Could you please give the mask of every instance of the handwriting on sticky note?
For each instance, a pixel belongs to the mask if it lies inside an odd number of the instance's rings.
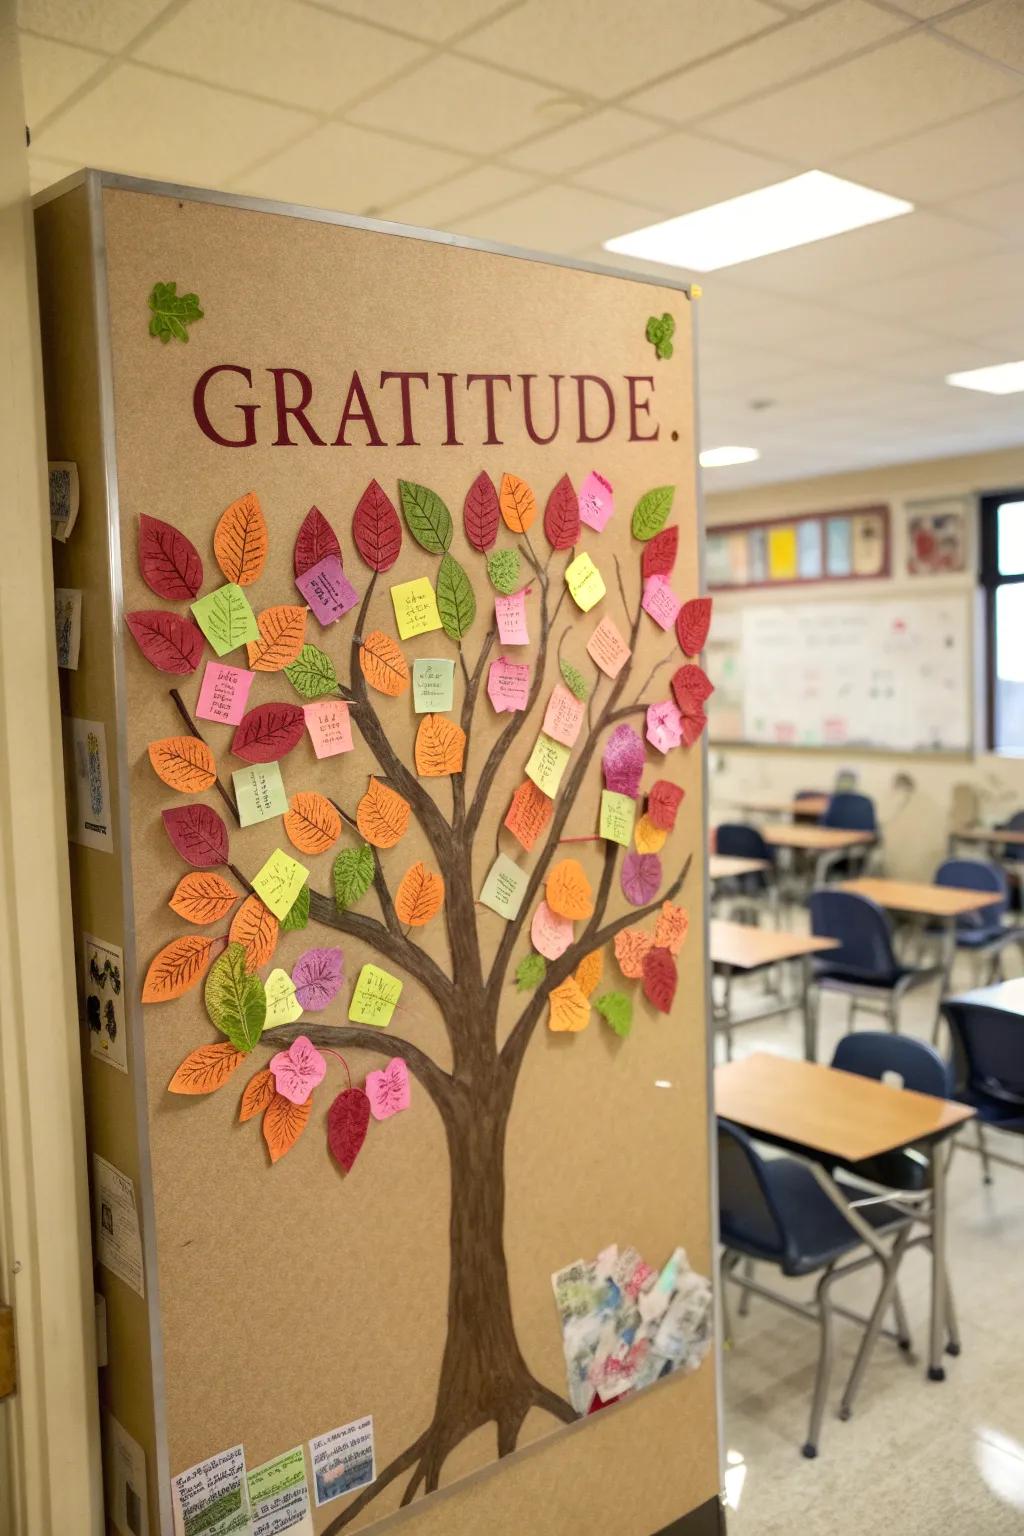
[[[277,848],[252,880],[253,888],[270,911],[281,921],[287,916],[309,874],[308,868]]]
[[[363,964],[358,977],[348,1011],[349,1020],[384,1028],[389,1024],[401,994],[403,985],[401,980],[372,964]]]
[[[500,643],[506,645],[528,645],[529,641],[525,604],[526,588],[507,596],[498,595],[495,599],[495,613]]]
[[[248,695],[255,675],[252,671],[236,668],[223,663],[210,661],[206,666],[195,713],[200,718],[235,725],[239,723],[245,711]]]
[[[595,471],[591,471],[581,484],[578,497],[581,522],[598,532],[602,532],[614,510],[614,500],[612,486],[606,479]]]
[[[615,678],[631,655],[631,651],[613,621],[607,615],[601,621],[587,642],[587,651],[597,666],[610,678]]]
[[[606,588],[600,572],[595,565],[589,553],[584,551],[566,567],[565,578],[571,596],[581,610],[586,612],[593,608],[606,594]]]
[[[297,1021],[303,1015],[303,1009],[298,1000],[295,985],[288,973],[279,967],[270,972],[265,984],[265,991],[267,1008],[266,1019],[266,1026],[285,1025]]]
[[[434,590],[428,578],[422,577],[391,587],[391,595],[400,637],[406,639],[442,628]]]
[[[503,853],[499,855],[489,870],[479,901],[504,918],[511,920],[517,916],[521,907],[528,881],[528,874]]]
[[[544,716],[543,730],[548,736],[570,748],[575,744],[581,728],[586,708],[584,701],[578,700],[563,684],[558,684],[552,693]]]
[[[240,825],[245,827],[272,817],[286,814],[288,810],[288,801],[278,761],[259,764],[254,764],[232,772],[232,778]]]
[[[335,622],[358,603],[358,593],[343,571],[341,560],[332,553],[296,577],[296,584],[321,625],[326,626]]]
[[[642,601],[642,607],[664,631],[670,629],[674,624],[682,603],[672,590],[666,578],[661,575],[655,575],[645,580]]]
[[[353,746],[352,729],[348,703],[342,700],[322,699],[304,706],[305,723],[317,758],[324,758],[352,750]]]
[[[600,819],[599,831],[602,838],[628,847],[633,833],[636,811],[636,803],[626,795],[605,789],[601,796]]]
[[[454,673],[455,663],[453,659],[418,658],[413,661],[413,693],[414,709],[416,713],[444,713],[452,710],[454,701]]]
[[[530,680],[530,668],[528,664],[514,663],[502,657],[492,662],[489,667],[487,689],[489,699],[496,712],[510,712],[525,709],[528,701]]]
[[[570,755],[569,748],[540,732],[526,767],[527,775],[543,793],[552,798],[556,795]]]

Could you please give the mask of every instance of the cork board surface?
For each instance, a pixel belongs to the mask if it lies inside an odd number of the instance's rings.
[[[288,968],[311,945],[341,945],[347,983],[315,1023],[343,1028],[352,983],[364,961],[379,963],[405,982],[390,1029],[458,1077],[459,1115],[444,1117],[414,1075],[411,1111],[373,1123],[353,1172],[344,1176],[326,1152],[325,1115],[346,1074],[333,1060],[301,1139],[271,1168],[257,1122],[238,1124],[240,1091],[271,1054],[262,1043],[225,1087],[206,1097],[172,1097],[166,1084],[189,1051],[217,1039],[198,989],[144,1011],[169,1459],[172,1474],[242,1440],[249,1466],[371,1413],[380,1472],[434,1423],[450,1312],[501,1314],[501,1287],[485,1252],[502,1233],[514,1337],[528,1377],[564,1397],[567,1378],[550,1274],[615,1242],[659,1265],[682,1243],[697,1271],[710,1273],[703,969],[700,748],[648,755],[643,784],[664,775],[687,793],[664,851],[665,887],[694,854],[680,897],[691,919],[671,1016],[657,1015],[606,953],[603,987],[634,993],[634,1032],[622,1042],[595,1015],[580,1034],[549,1033],[543,1008],[515,1082],[503,1158],[495,1148],[493,1078],[465,1042],[475,952],[486,976],[507,924],[473,902],[499,849],[528,871],[538,860],[500,828],[559,674],[555,649],[594,680],[585,642],[606,611],[629,634],[614,567],[617,554],[630,610],[640,599],[640,544],[630,538],[629,511],[647,489],[673,484],[680,545],[672,585],[685,598],[698,593],[690,317],[683,294],[490,254],[253,211],[108,188],[104,194],[125,609],[163,607],[138,576],[137,527],[141,512],[172,522],[194,542],[205,564],[204,594],[220,584],[211,538],[222,509],[250,490],[258,495],[270,533],[266,566],[248,593],[255,610],[299,601],[291,569],[294,537],[314,503],[339,533],[347,573],[363,598],[372,576],[352,546],[351,514],[371,478],[397,503],[400,478],[433,488],[452,511],[453,553],[471,576],[479,614],[463,645],[471,671],[492,622],[494,592],[462,529],[462,501],[477,474],[517,473],[535,489],[541,511],[530,535],[542,567],[550,554],[541,523],[548,493],[564,473],[577,485],[594,469],[615,486],[617,511],[603,533],[583,532],[609,592],[589,615],[565,598],[553,627],[538,702],[496,763],[476,835],[452,851],[444,914],[413,937],[445,974],[468,944],[450,1006],[354,935],[317,925],[281,936],[272,964]],[[654,1531],[717,1489],[711,1358],[692,1376],[672,1379],[485,1477],[411,1509],[423,1530],[478,1530],[480,1517],[529,1517],[533,1529]],[[160,811],[182,801],[153,775],[145,747],[182,726],[168,693],[176,683],[193,714],[203,670],[179,680],[154,670],[124,637],[135,938],[141,964],[188,929],[166,904],[185,867],[163,833]],[[357,726],[354,751],[318,762],[306,738],[280,763],[287,791],[320,790],[352,815],[378,764]],[[241,830],[229,819],[232,862],[248,880],[278,846],[311,868],[310,888],[329,894],[334,854],[361,841],[349,827],[329,854],[297,856],[276,818]],[[187,344],[162,345],[147,334],[146,298],[155,280],[198,293],[204,311]],[[622,702],[664,661],[644,701],[665,698],[680,649],[643,614]],[[439,567],[406,531],[398,563],[377,579],[365,627],[397,634],[388,589]],[[446,1442],[438,1471],[442,1491],[495,1460],[498,1436],[493,1421]],[[603,442],[579,443],[574,374],[610,381],[618,422]],[[238,404],[257,403],[254,445],[228,449],[198,429],[192,393],[203,371],[225,363],[252,373],[218,375],[209,391],[211,424],[226,438],[246,427]],[[307,418],[322,447],[292,417],[280,443],[271,368],[298,370],[312,382]],[[391,751],[411,766],[417,722],[408,690],[400,699],[369,693]],[[464,794],[471,804],[482,765],[510,716],[494,714],[482,689],[471,726]],[[380,855],[391,890],[417,859],[437,870],[438,854],[414,816],[399,846]],[[562,828],[563,838],[594,834],[601,782],[600,742]],[[369,445],[366,425],[349,419],[347,446],[333,446],[354,369],[359,370],[383,445]],[[520,376],[535,375],[535,435],[551,432],[552,374],[563,375],[561,428],[548,445],[531,440],[524,423]],[[327,631],[310,616],[306,637],[332,655],[346,680],[357,609]],[[416,1464],[345,1521],[360,1530],[396,1510]],[[505,1045],[530,998],[506,983],[489,1035],[495,1052]],[[405,446],[398,381],[379,387],[382,371],[427,372]],[[648,315],[666,310],[676,317],[675,357],[659,363],[644,335]],[[561,1422],[535,1402],[515,1428],[519,1450],[554,1434]],[[630,441],[627,374],[655,380],[636,430],[658,440]],[[230,783],[232,727],[200,722],[224,782]],[[258,674],[248,703],[300,700],[281,673]],[[469,374],[509,374],[515,389],[495,388],[495,429],[488,434],[483,385],[466,386]],[[402,642],[407,659],[458,654],[438,632]],[[453,780],[418,781],[445,821],[453,816]],[[333,1532],[354,1501],[344,1497],[314,1512],[315,1530]],[[356,1085],[387,1056],[345,1046]],[[604,844],[571,845],[597,890]],[[462,1226],[459,1282],[450,1292],[449,1228]],[[542,587],[528,567],[531,637],[538,631]],[[548,565],[550,602],[558,602],[567,552]],[[628,912],[615,872],[604,922]],[[527,648],[491,651],[538,666],[537,640]],[[444,375],[451,375],[456,429],[446,422]],[[508,971],[530,950],[528,917]],[[372,889],[355,910],[380,916]],[[455,719],[465,684],[456,666]],[[214,792],[196,798],[224,811]],[[517,542],[502,526],[498,547]]]

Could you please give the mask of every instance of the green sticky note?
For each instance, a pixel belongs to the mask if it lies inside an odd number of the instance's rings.
[[[348,1017],[350,1021],[381,1027],[385,1027],[389,1024],[402,991],[402,981],[372,964],[364,964],[360,971],[349,1007]]]
[[[301,1445],[248,1472],[247,1480],[250,1502],[254,1507],[271,1500],[276,1500],[300,1487],[305,1487],[307,1481],[303,1448]],[[304,1501],[305,1520],[299,1524],[308,1523],[308,1493]],[[293,1513],[291,1506],[282,1506],[281,1513]],[[277,1511],[269,1509],[263,1512],[270,1516]],[[297,1504],[303,1504],[303,1499],[299,1497]],[[269,1529],[274,1528],[272,1521]]]
[[[601,800],[599,833],[601,837],[628,848],[632,837],[636,812],[636,802],[625,795],[605,789],[602,793]]]
[[[528,873],[506,855],[500,854],[490,869],[480,896],[480,902],[508,920],[514,919],[519,913],[528,883]]]
[[[242,588],[234,583],[227,583],[191,605],[191,610],[201,630],[219,656],[223,656],[246,642],[258,640],[260,635],[255,615]]]
[[[442,629],[442,624],[434,589],[428,578],[422,577],[391,587],[391,595],[400,637],[404,640],[420,634]]]
[[[290,911],[309,875],[309,869],[277,848],[252,880],[253,888],[267,907],[279,920],[283,920]]]
[[[279,764],[275,761],[262,764],[254,764],[233,772],[232,777],[240,823],[243,828],[271,817],[285,815],[289,808],[287,795],[284,787]]]
[[[570,757],[570,749],[541,732],[538,737],[526,766],[526,774],[544,794],[553,799],[557,793],[566,766]]]
[[[297,1021],[303,1015],[303,1009],[297,998],[296,988],[289,974],[281,968],[275,968],[269,975],[265,984],[266,1002],[267,1007],[266,1022],[267,1026],[285,1025]]]
[[[444,713],[452,710],[454,701],[454,675],[455,663],[453,659],[416,658],[413,663],[413,689],[414,709],[416,713]]]

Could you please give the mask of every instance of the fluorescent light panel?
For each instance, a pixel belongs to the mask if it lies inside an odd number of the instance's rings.
[[[1004,395],[1024,391],[1024,360],[1020,360],[966,371],[951,373],[946,376],[946,382],[953,386],[998,395]]]
[[[744,195],[605,241],[606,250],[699,272],[709,272],[824,239],[911,212],[914,204],[816,170]]]
[[[756,448],[740,446],[724,446],[700,451],[699,461],[702,468],[724,467],[752,462],[760,459],[760,452]]]

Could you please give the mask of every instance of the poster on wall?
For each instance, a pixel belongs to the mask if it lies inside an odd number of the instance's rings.
[[[969,532],[971,524],[971,500],[967,496],[906,503],[907,573],[914,576],[959,573],[967,569]]]
[[[82,937],[81,978],[84,1001],[84,1019],[88,1031],[91,1055],[122,1072],[128,1072],[125,1018],[125,973],[123,952],[119,946],[83,932]]]

